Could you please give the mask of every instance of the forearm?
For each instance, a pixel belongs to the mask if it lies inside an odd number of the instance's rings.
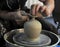
[[[1,10],[0,15],[0,17],[4,19],[11,20],[16,20],[25,21],[29,18],[28,17],[27,15],[22,16],[20,12],[21,11],[9,12],[5,12],[7,11],[3,12]]]
[[[46,3],[46,5],[48,9],[50,14],[51,14],[54,9],[55,4],[54,6],[54,0],[47,0]]]
[[[8,19],[12,20],[13,19],[17,19],[18,17],[18,16],[17,12],[12,12],[0,11],[0,17],[4,19]]]

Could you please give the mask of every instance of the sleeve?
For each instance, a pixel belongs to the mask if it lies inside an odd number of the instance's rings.
[[[11,9],[13,10],[18,9],[19,9],[19,5],[21,9],[23,9],[26,1],[28,0],[7,0],[6,3],[7,1],[7,6]]]
[[[19,8],[19,5],[18,0],[0,0],[0,10],[7,10],[5,11],[10,10],[14,10]]]
[[[25,5],[27,0],[19,0],[19,2],[21,9],[25,9]]]
[[[0,0],[0,10],[7,10],[8,8],[7,3],[6,5],[6,0]]]
[[[18,0],[6,0],[7,5],[9,8],[10,9],[15,10],[13,9],[18,9],[19,8],[19,4]]]

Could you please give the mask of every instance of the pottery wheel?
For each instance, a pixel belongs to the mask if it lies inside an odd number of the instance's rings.
[[[13,41],[17,44],[25,46],[42,46],[49,45],[51,43],[51,39],[47,36],[46,35],[41,33],[40,36],[40,40],[39,38],[38,42],[31,42],[27,41],[24,37],[25,37],[25,34],[24,33],[20,33],[18,34],[13,37]]]

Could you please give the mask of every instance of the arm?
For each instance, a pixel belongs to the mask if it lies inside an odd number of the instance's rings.
[[[0,12],[0,17],[4,19],[13,20],[20,20],[24,21],[27,20],[28,16],[22,16],[20,12],[20,11],[11,12],[1,11]]]
[[[46,13],[47,15],[51,14],[54,9],[55,4],[54,6],[54,0],[47,0],[46,3],[45,3],[47,8]]]
[[[50,15],[54,9],[54,0],[46,0],[44,5],[42,7],[41,4],[35,4],[32,10],[32,14],[35,15],[37,15],[38,17],[42,16],[40,15],[41,13],[47,16],[51,16]],[[43,2],[43,1],[42,0],[42,2]]]
[[[14,19],[15,18],[14,14],[15,16],[16,12],[10,12],[4,11],[0,11],[0,17],[4,19]]]

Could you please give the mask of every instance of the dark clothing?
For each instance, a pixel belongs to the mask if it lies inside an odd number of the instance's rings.
[[[19,8],[18,0],[0,0],[0,10],[12,11],[13,11]],[[10,9],[10,7],[11,7],[11,8]]]

